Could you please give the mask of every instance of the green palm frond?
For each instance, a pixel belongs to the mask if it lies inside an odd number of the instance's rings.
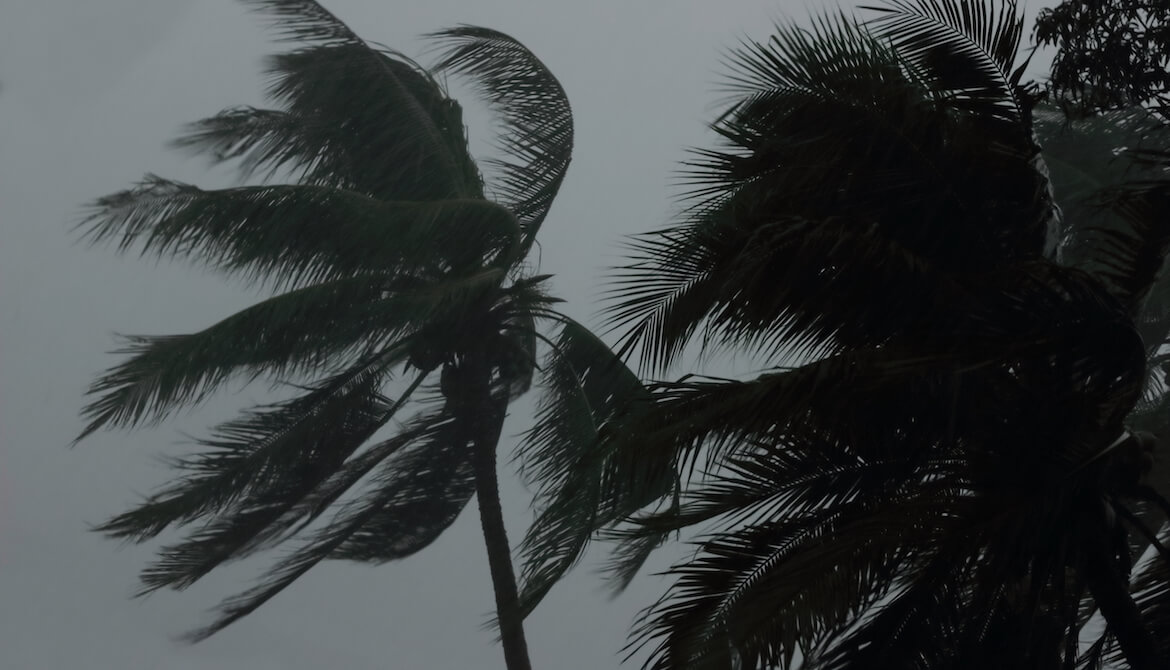
[[[236,375],[299,376],[343,367],[345,363],[375,347],[382,349],[385,365],[404,360],[410,353],[400,343],[401,338],[427,339],[438,323],[449,324],[473,314],[474,306],[497,291],[504,271],[492,269],[439,282],[345,279],[309,286],[262,301],[198,333],[183,335],[126,337],[128,346],[119,352],[129,357],[94,382],[86,393],[97,397],[82,411],[90,421],[78,440],[106,426],[130,426],[146,421],[159,422],[180,406],[197,404]]]
[[[520,240],[516,218],[505,208],[480,199],[423,202],[382,201],[344,189],[307,185],[254,186],[211,191],[151,176],[135,188],[104,197],[93,203],[90,215],[79,225],[89,243],[113,242],[121,252],[138,247],[142,252],[164,257],[189,258],[252,281],[265,281],[279,288],[360,275],[406,276],[433,275],[445,270],[465,271],[469,267],[510,261]]]
[[[221,160],[243,157],[245,175],[262,166],[269,168],[271,177],[281,166],[298,170],[306,183],[339,186],[388,200],[425,200],[483,196],[478,171],[468,152],[460,110],[427,71],[400,54],[370,46],[318,3],[310,0],[247,0],[253,9],[270,17],[283,38],[305,46],[270,58],[268,97],[280,106],[279,110],[232,109],[192,126],[192,134],[179,142],[193,149],[209,149]]]
[[[190,474],[147,498],[142,504],[100,525],[95,529],[113,537],[142,542],[155,536],[169,526],[188,523],[204,516],[222,513],[252,494],[276,487],[292,472],[314,472],[327,476],[336,466],[334,459],[346,457],[334,440],[341,426],[355,418],[351,414],[354,407],[367,407],[367,419],[381,412],[380,422],[388,421],[426,375],[419,376],[406,394],[393,405],[378,397],[376,391],[387,376],[386,361],[374,358],[309,388],[306,393],[285,402],[245,412],[241,417],[218,426],[211,437],[199,440],[200,452],[169,461],[173,468]]]
[[[577,322],[562,317],[563,325],[549,353],[540,378],[542,392],[534,425],[526,434],[517,451],[522,476],[531,484],[539,487],[536,504],[538,515],[521,544],[521,605],[525,612],[531,612],[550,589],[579,559],[596,530],[642,507],[647,502],[664,494],[659,481],[649,477],[630,488],[628,476],[615,480],[606,447],[613,445],[602,438],[621,431],[621,422],[645,400],[645,390],[635,374],[602,341]]]
[[[337,127],[283,110],[240,106],[225,109],[215,115],[186,125],[184,134],[172,141],[171,146],[198,155],[206,155],[215,164],[237,160],[241,179],[250,179],[259,171],[266,171],[264,181],[269,181],[282,169],[292,171],[305,180],[312,176],[314,182],[323,185],[354,184],[354,176],[347,176],[355,170],[345,152],[352,139],[337,132]]]
[[[225,562],[244,557],[282,540],[289,529],[303,521],[304,517],[291,514],[300,502],[336,473],[350,457],[388,421],[397,407],[377,392],[382,376],[372,374],[366,376],[353,394],[342,402],[310,408],[311,416],[304,416],[305,407],[290,433],[273,435],[248,417],[226,429],[248,430],[242,441],[208,440],[236,453],[263,450],[268,452],[283,448],[282,469],[251,476],[234,501],[218,503],[219,510],[202,513],[208,520],[178,543],[161,549],[158,558],[142,572],[143,594],[165,587],[180,589],[188,587]],[[197,464],[225,474],[252,474],[225,458],[212,456]],[[115,532],[128,521],[123,517],[106,524]],[[278,417],[272,422],[289,422],[289,417]],[[264,444],[275,437],[275,447]]]
[[[349,168],[336,175],[327,170],[321,173],[324,180],[347,179],[355,189],[386,200],[433,200],[447,198],[482,197],[482,185],[468,150],[460,109],[422,68],[399,55],[375,50],[362,44],[344,43],[309,47],[271,57],[268,96],[295,116],[312,118],[314,123],[334,125],[336,132],[353,134],[345,146],[344,158],[350,162]]]
[[[128,357],[94,382],[86,394],[97,397],[82,410],[89,422],[78,440],[106,426],[130,426],[144,421],[159,422],[179,406],[197,404],[240,372],[253,377],[265,373],[277,376],[309,371],[337,364],[402,328],[402,322],[391,319],[383,301],[384,288],[366,281],[341,280],[298,290],[263,301],[197,333],[182,335],[125,337],[126,347],[116,352]]]
[[[496,145],[506,158],[486,161],[498,171],[498,177],[490,185],[492,197],[515,213],[523,230],[523,250],[527,252],[549,211],[568,170],[572,152],[574,135],[572,112],[564,89],[543,63],[518,41],[498,31],[470,26],[462,26],[429,35],[441,45],[441,58],[435,69],[439,72],[452,72],[468,77],[478,92],[501,117],[501,134]]]
[[[257,586],[227,600],[221,606],[221,616],[212,624],[191,634],[188,638],[194,641],[205,639],[250,613],[278,594],[315,565],[328,558],[385,561],[413,554],[431,543],[452,522],[475,488],[468,479],[466,443],[452,438],[450,417],[443,417],[429,436],[383,462],[373,475],[365,494],[345,503],[325,527],[315,532],[300,548],[278,563]]]

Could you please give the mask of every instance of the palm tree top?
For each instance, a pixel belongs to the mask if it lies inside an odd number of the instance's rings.
[[[197,442],[198,451],[171,462],[179,477],[97,530],[140,543],[176,526],[189,532],[142,573],[143,591],[187,587],[221,565],[287,542],[296,547],[253,588],[225,602],[219,619],[192,635],[201,640],[255,610],[324,559],[384,562],[410,555],[430,544],[478,494],[509,667],[526,668],[518,615],[508,610],[511,569],[495,485],[495,451],[506,405],[530,387],[543,328],[570,322],[556,312],[543,276],[525,261],[569,166],[573,142],[571,109],[562,87],[539,59],[513,38],[493,29],[461,26],[433,33],[439,64],[429,70],[393,50],[365,41],[319,3],[307,0],[243,0],[272,21],[280,39],[295,46],[267,60],[269,107],[236,107],[189,125],[175,146],[238,166],[246,185],[212,191],[150,174],[132,188],[96,200],[79,228],[87,241],[200,264],[269,289],[273,295],[196,333],[125,337],[121,361],[91,384],[81,440],[98,430],[155,424],[223,389],[229,382],[262,378],[289,384],[293,397],[246,411]],[[465,77],[502,120],[495,158],[484,175],[470,154],[461,109],[438,82],[445,73]]]

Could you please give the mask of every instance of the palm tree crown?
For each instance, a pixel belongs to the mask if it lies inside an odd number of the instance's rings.
[[[270,288],[274,295],[195,334],[126,337],[125,359],[93,383],[83,438],[99,429],[160,422],[177,408],[199,402],[234,379],[296,380],[294,397],[246,412],[199,441],[200,450],[173,463],[183,476],[99,528],[111,536],[144,542],[171,526],[199,525],[143,572],[144,591],[186,587],[224,563],[290,540],[301,544],[255,587],[225,602],[221,618],[191,636],[202,639],[255,610],[324,558],[378,563],[411,555],[431,543],[478,493],[506,658],[511,669],[528,667],[512,570],[496,488],[495,452],[507,406],[532,383],[541,323],[570,324],[568,338],[584,331],[554,311],[544,276],[533,274],[525,261],[568,168],[573,142],[572,114],[563,89],[542,63],[517,41],[494,30],[466,26],[434,33],[442,55],[434,71],[465,76],[502,120],[498,158],[490,163],[487,182],[470,154],[460,109],[429,72],[401,55],[366,42],[312,0],[246,0],[251,7],[266,13],[295,49],[270,59],[268,95],[275,108],[232,108],[192,125],[176,145],[239,164],[243,177],[261,176],[258,184],[211,191],[151,175],[131,189],[99,199],[82,225],[89,240],[161,256],[189,259]]]
[[[581,535],[609,525],[621,540],[613,567],[622,584],[670,533],[696,526],[709,532],[693,559],[675,566],[672,590],[646,612],[633,643],[649,647],[651,668],[1060,668],[1076,663],[1079,631],[1095,608],[1109,622],[1095,649],[1115,646],[1134,668],[1158,668],[1166,657],[1166,554],[1130,586],[1130,540],[1157,541],[1138,511],[1166,502],[1148,484],[1150,450],[1157,444],[1127,416],[1149,396],[1146,360],[1166,339],[1143,342],[1140,324],[1162,299],[1151,297],[1169,242],[1166,181],[1120,184],[1103,194],[1114,213],[1111,224],[1068,231],[1060,212],[1033,121],[1037,89],[1021,84],[1024,65],[1017,57],[1024,23],[1014,4],[979,0],[888,0],[864,21],[845,14],[824,16],[807,29],[781,25],[766,43],[747,42],[731,54],[730,108],[712,125],[721,144],[697,152],[686,173],[693,187],[681,223],[634,240],[631,260],[616,279],[611,316],[648,371],[666,371],[691,342],[755,353],[777,366],[744,381],[695,377],[620,391],[623,402],[599,406],[595,466],[566,478],[600,502],[577,538],[559,535],[567,557],[583,547]],[[570,513],[550,511],[545,527],[570,522]],[[1149,153],[1155,175],[1166,157]]]

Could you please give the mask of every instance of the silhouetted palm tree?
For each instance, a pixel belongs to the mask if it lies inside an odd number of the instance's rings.
[[[1155,540],[1136,508],[1167,503],[1146,481],[1158,442],[1126,422],[1147,389],[1146,361],[1167,339],[1143,342],[1138,324],[1164,306],[1150,296],[1170,241],[1170,189],[1163,179],[1117,186],[1097,196],[1115,215],[1107,225],[1066,230],[1033,129],[1034,89],[1020,84],[1024,66],[1016,59],[1024,23],[1013,4],[978,0],[889,0],[865,23],[846,15],[822,17],[808,30],[782,25],[766,43],[746,42],[731,57],[730,106],[713,126],[722,143],[689,164],[693,190],[681,224],[641,237],[615,289],[614,321],[628,328],[624,346],[639,348],[644,368],[660,375],[697,338],[705,348],[750,352],[777,367],[745,380],[693,378],[626,391],[622,402],[601,408],[594,470],[576,475],[569,490],[594,492],[603,512],[583,520],[602,527],[641,505],[661,505],[618,528],[617,576],[626,580],[669,533],[696,526],[711,533],[693,559],[676,565],[672,590],[647,612],[634,642],[651,646],[650,668],[788,668],[800,658],[804,668],[1061,668],[1076,664],[1078,637],[1092,608],[1100,610],[1125,659],[1135,668],[1161,668],[1170,654],[1165,553],[1130,592],[1129,535]],[[1164,154],[1146,153],[1153,175],[1170,163]],[[547,529],[572,518],[549,507]],[[567,557],[580,549],[564,531],[560,546]]]
[[[187,587],[220,565],[292,539],[304,541],[255,587],[225,602],[220,619],[191,636],[203,639],[256,609],[325,558],[379,563],[415,554],[449,526],[474,494],[478,500],[505,655],[510,670],[530,668],[496,479],[496,452],[507,407],[532,381],[541,325],[569,324],[560,340],[570,343],[589,334],[551,309],[545,276],[533,274],[526,260],[568,168],[573,140],[572,112],[561,86],[540,61],[516,40],[488,28],[460,27],[433,34],[443,51],[435,72],[465,75],[502,119],[501,152],[486,183],[470,154],[460,109],[428,71],[396,53],[368,43],[312,0],[250,0],[246,3],[267,13],[296,49],[270,59],[268,94],[276,108],[236,107],[194,124],[177,145],[240,164],[243,176],[262,174],[261,184],[212,191],[150,175],[135,188],[98,199],[83,226],[91,242],[112,242],[121,250],[188,259],[271,289],[275,295],[194,334],[126,337],[124,360],[91,385],[84,438],[98,429],[160,422],[179,407],[196,404],[234,379],[296,380],[294,396],[219,426],[196,453],[173,462],[183,476],[99,529],[112,536],[142,543],[171,526],[198,525],[143,573],[144,591]]]

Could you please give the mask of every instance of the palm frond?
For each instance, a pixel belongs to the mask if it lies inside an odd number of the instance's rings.
[[[162,257],[190,258],[224,272],[280,286],[298,285],[357,275],[410,276],[491,263],[510,255],[520,240],[516,220],[508,210],[483,200],[448,200],[437,202],[383,202],[358,193],[330,187],[303,185],[242,187],[210,191],[149,175],[138,187],[101,198],[92,205],[90,214],[80,225],[89,244],[112,242],[123,252],[133,248]]]
[[[502,130],[496,144],[507,158],[488,161],[498,172],[498,180],[491,183],[492,196],[516,214],[523,230],[523,251],[531,247],[563,181],[571,159],[574,138],[572,111],[562,86],[541,61],[514,38],[494,30],[471,26],[461,26],[429,35],[442,45],[440,62],[434,67],[437,72],[453,72],[469,78],[478,92],[501,117]]]
[[[537,496],[537,517],[520,547],[522,592],[521,601],[524,612],[531,612],[551,587],[578,561],[592,535],[599,528],[641,507],[645,501],[662,496],[661,481],[651,477],[641,478],[629,473],[617,478],[611,470],[604,437],[618,431],[627,413],[634,412],[647,395],[636,375],[603,342],[578,323],[562,317],[563,326],[552,347],[541,376],[542,393],[534,426],[526,433],[517,453],[523,478],[540,489]]]
[[[282,39],[290,41],[305,42],[322,42],[327,43],[340,42],[361,43],[360,38],[346,25],[319,3],[312,0],[242,0],[247,7],[255,12],[269,15],[273,26]]]
[[[345,152],[352,139],[337,133],[337,127],[325,121],[300,116],[284,110],[239,106],[225,109],[213,116],[186,124],[183,134],[170,142],[172,147],[197,155],[206,155],[215,164],[239,160],[239,177],[244,180],[252,178],[258,171],[265,170],[265,181],[271,179],[281,168],[291,171],[306,182],[311,175],[313,184],[336,186],[355,183],[354,169]]]
[[[159,422],[180,406],[197,404],[237,375],[304,376],[341,368],[376,345],[382,347],[382,354],[390,363],[405,360],[412,353],[406,345],[411,341],[430,341],[436,331],[471,314],[475,305],[498,290],[504,271],[492,269],[443,281],[375,281],[360,277],[309,286],[262,301],[202,331],[184,335],[126,337],[127,346],[117,352],[129,357],[92,383],[86,394],[97,397],[82,410],[89,422],[77,441],[106,426],[130,426],[146,421]],[[468,334],[456,332],[428,346],[467,340]]]
[[[226,562],[246,556],[283,539],[287,531],[305,518],[291,513],[300,502],[338,473],[348,459],[390,419],[399,405],[378,394],[383,374],[367,373],[349,396],[338,398],[324,406],[294,408],[314,415],[301,418],[289,433],[272,432],[277,426],[258,426],[267,418],[271,424],[290,423],[289,417],[246,417],[225,428],[244,435],[208,440],[210,446],[227,452],[189,461],[189,465],[228,475],[252,475],[232,501],[212,493],[205,506],[214,507],[196,516],[209,519],[180,542],[161,549],[157,559],[142,572],[143,594],[165,587],[183,590]],[[274,459],[265,465],[283,468],[266,472],[229,462],[233,451],[241,460],[258,450]],[[111,521],[111,530],[128,532],[126,517]],[[215,480],[205,478],[204,484]]]
[[[434,423],[429,441],[393,463],[396,472],[394,497],[382,510],[370,517],[366,523],[331,553],[330,558],[366,562],[380,563],[407,557],[426,547],[454,522],[476,491],[476,484],[467,442],[469,418],[449,416],[445,421]]]
[[[930,534],[931,506],[939,504],[935,498],[894,502],[887,496],[888,506],[879,515],[872,512],[873,501],[849,503],[721,534],[703,543],[696,559],[674,566],[669,573],[678,578],[663,601],[646,611],[633,644],[654,646],[646,667],[661,670],[680,668],[723,668],[732,657],[744,667],[790,668],[796,651],[814,647],[818,639],[882,597],[889,587],[905,534]]]
[[[469,153],[459,105],[449,99],[427,71],[403,56],[375,50],[363,44],[341,43],[310,47],[274,56],[270,58],[268,97],[293,116],[317,125],[336,129],[330,135],[342,143],[345,151],[306,178],[311,181],[345,179],[350,187],[384,200],[434,200],[446,198],[482,197],[482,184]]]
[[[454,520],[452,500],[461,508],[470,496],[464,486],[455,482],[464,480],[459,463],[467,463],[466,446],[444,438],[450,431],[438,430],[431,437],[412,446],[407,451],[384,461],[367,486],[367,493],[345,504],[325,527],[318,531],[298,549],[279,562],[258,585],[227,600],[221,605],[219,618],[213,623],[190,634],[187,638],[193,641],[205,639],[249,614],[285,589],[315,565],[328,558],[372,560],[389,560],[417,552],[432,541]],[[397,536],[385,536],[381,532],[397,532]]]
[[[1001,118],[1022,131],[1026,129],[1027,112],[1016,91],[1024,68],[1015,69],[1025,21],[1014,0],[885,0],[885,6],[862,7],[880,14],[869,23],[876,34],[890,40],[897,52],[918,67],[920,73],[928,77],[932,88],[951,93],[953,104],[987,118]]]
[[[346,457],[332,442],[332,436],[350,417],[354,407],[369,407],[372,414],[383,408],[383,420],[388,420],[426,375],[420,375],[401,399],[391,405],[378,397],[374,391],[386,377],[386,361],[372,358],[342,373],[308,388],[307,392],[291,400],[245,412],[243,416],[219,426],[211,437],[197,441],[203,451],[169,461],[176,470],[189,473],[148,498],[138,506],[113,518],[94,529],[112,537],[144,542],[172,525],[188,523],[202,517],[223,513],[243,499],[280,485],[292,473],[327,473],[337,465],[334,459]]]

